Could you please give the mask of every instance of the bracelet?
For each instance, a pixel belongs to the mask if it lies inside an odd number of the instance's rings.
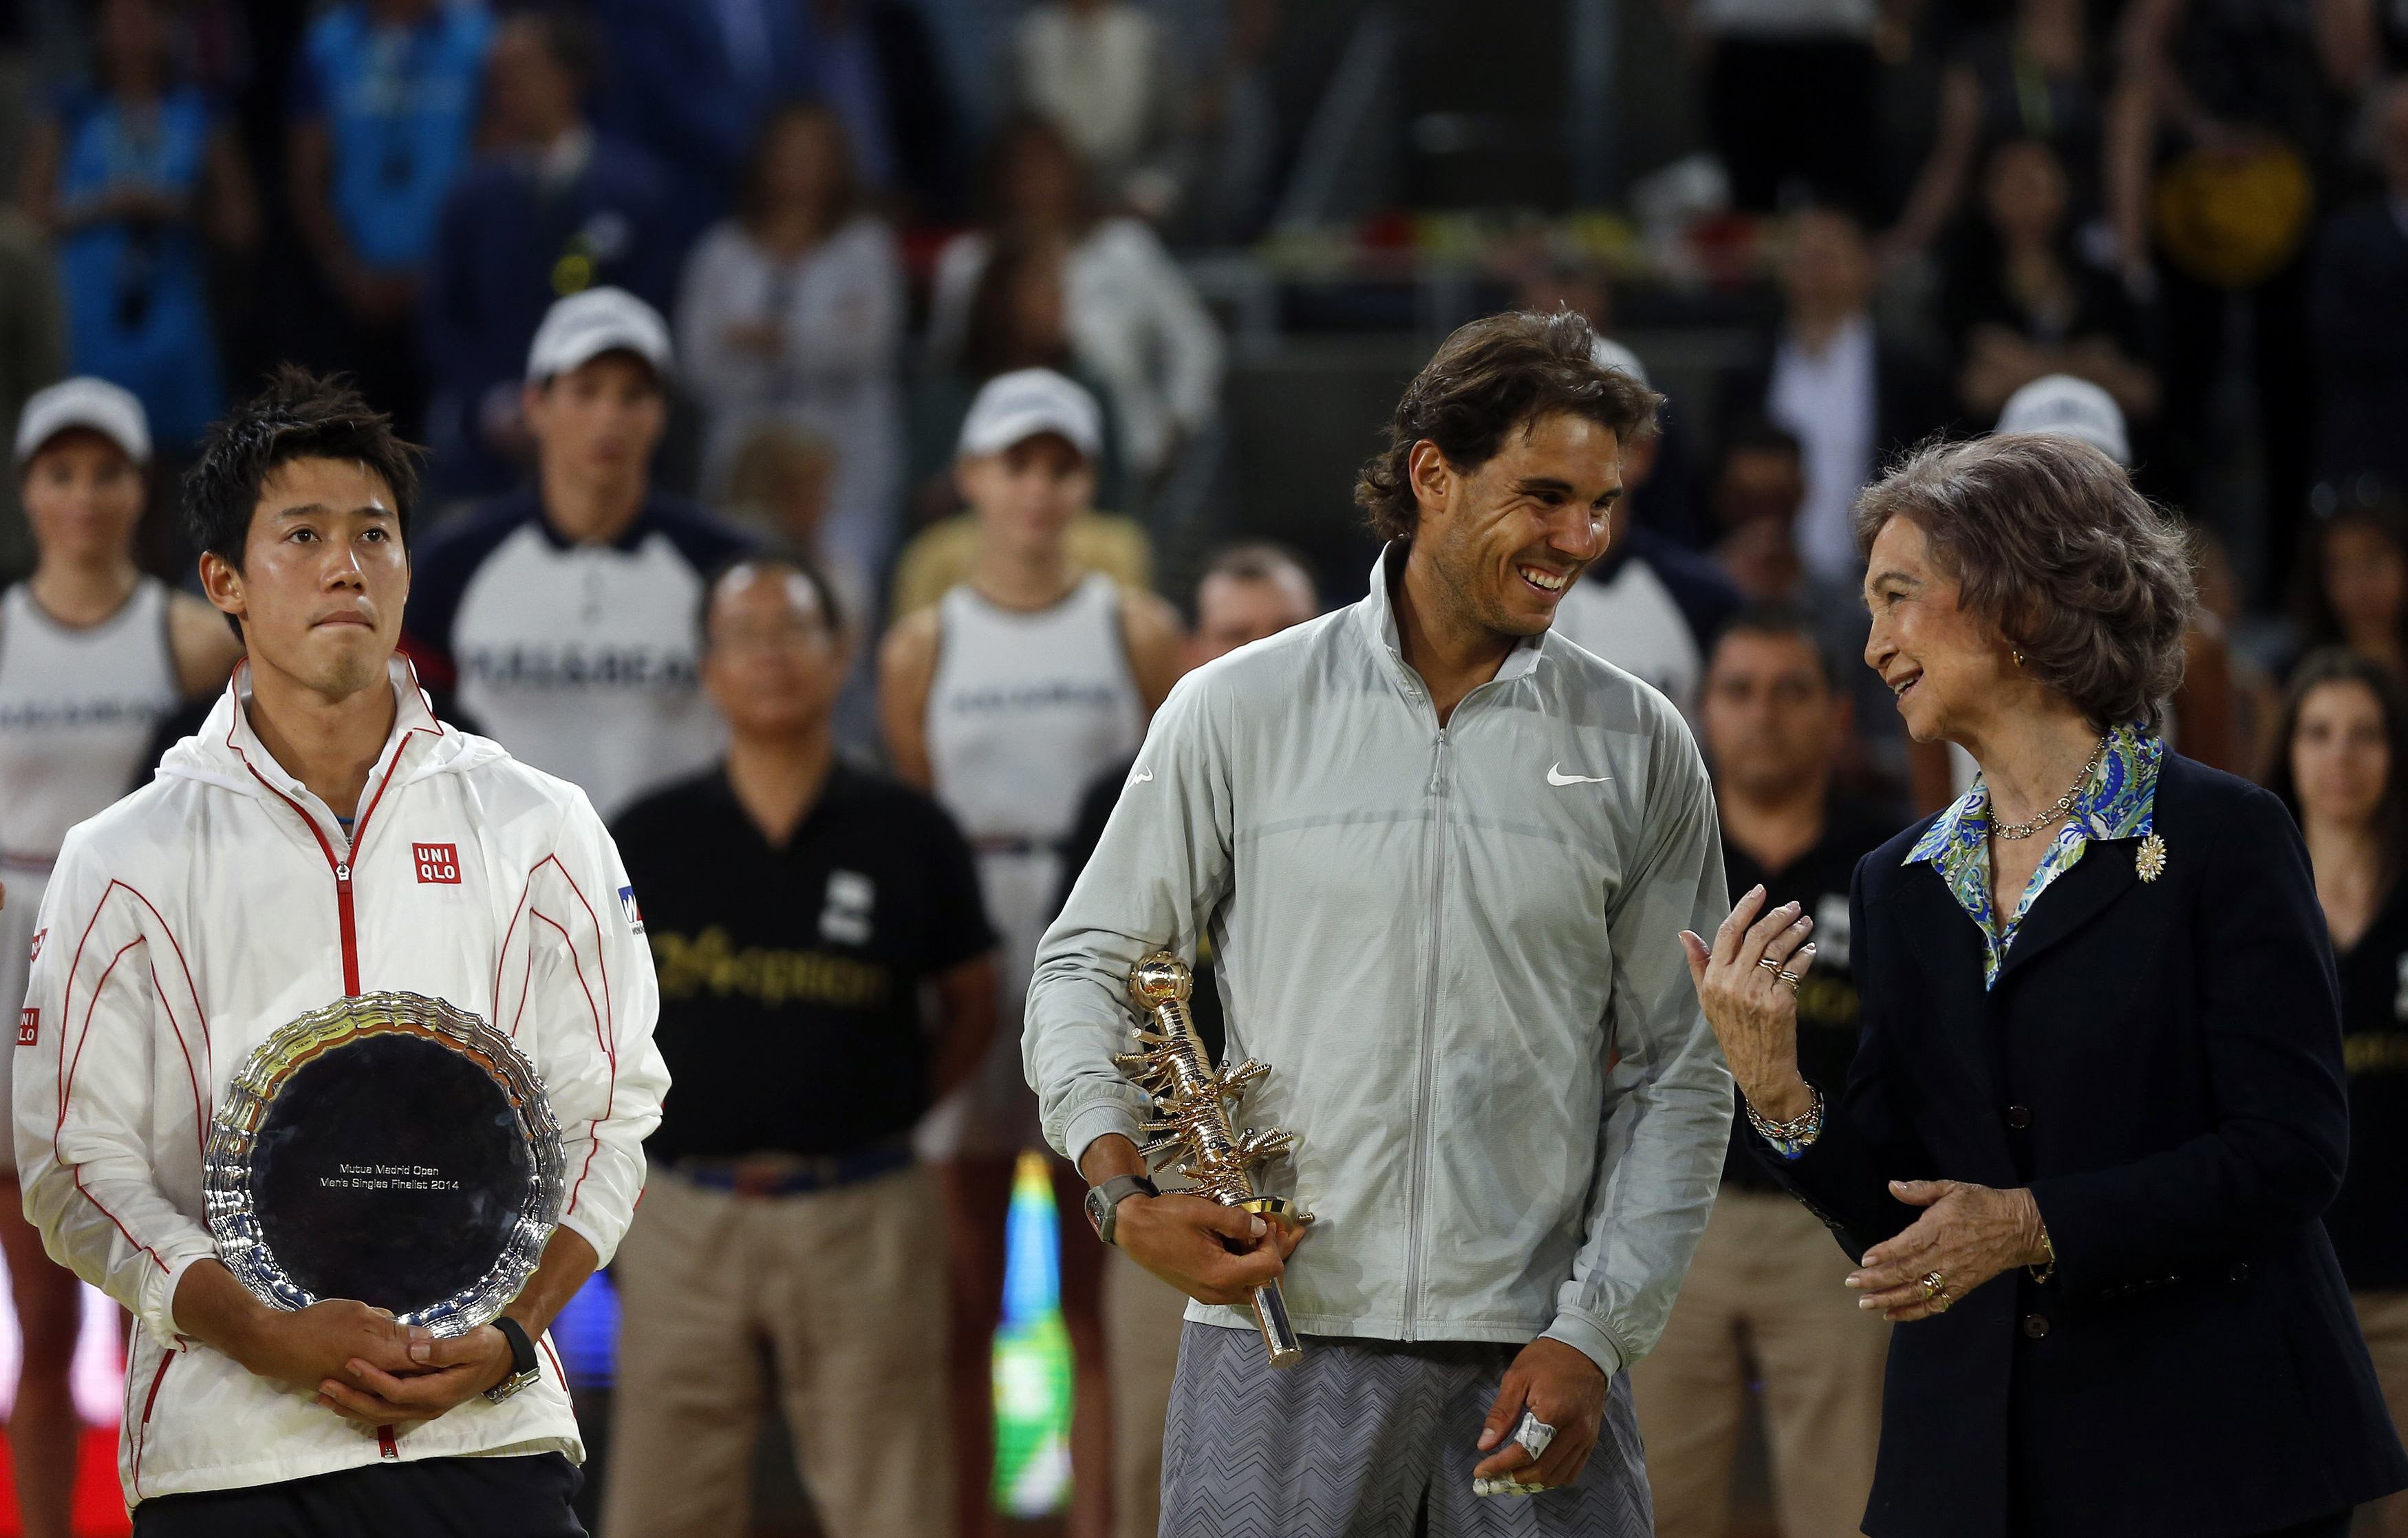
[[[1811,1102],[1807,1111],[1798,1118],[1785,1122],[1773,1121],[1761,1114],[1752,1103],[1744,1103],[1744,1111],[1750,1126],[1784,1160],[1794,1160],[1801,1157],[1817,1140],[1823,1128],[1825,1101],[1822,1091],[1810,1085]]]
[[[2057,1265],[2057,1261],[2052,1240],[2042,1221],[2040,1238],[2045,1258],[2040,1263],[2028,1266],[2027,1270],[2034,1284],[2044,1284],[2052,1279]]]

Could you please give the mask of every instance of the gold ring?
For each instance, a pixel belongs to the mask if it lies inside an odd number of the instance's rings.
[[[1778,981],[1787,985],[1794,994],[1798,991],[1803,974],[1782,968],[1776,974]]]
[[[1770,956],[1760,957],[1756,964],[1760,969],[1778,973],[1783,970],[1781,962]]]
[[[1955,1300],[1943,1289],[1929,1300],[1929,1306],[1935,1315],[1946,1312],[1953,1304]]]
[[[1935,1271],[1923,1277],[1920,1284],[1928,1301],[1935,1301],[1944,1296],[1946,1292],[1946,1282],[1943,1274]]]

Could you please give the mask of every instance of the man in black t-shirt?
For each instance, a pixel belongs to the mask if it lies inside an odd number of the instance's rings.
[[[995,1023],[994,946],[968,847],[947,814],[920,793],[838,760],[830,723],[849,654],[834,592],[807,561],[765,555],[738,563],[704,588],[699,681],[730,729],[724,763],[637,801],[613,827],[651,944],[661,987],[657,1039],[677,1087],[649,1146],[649,1189],[613,1268],[622,1294],[621,1361],[604,1528],[612,1533],[701,1534],[743,1531],[767,1350],[802,1474],[834,1532],[945,1533],[953,1524],[946,1403],[946,1267],[937,1194],[911,1153],[910,1131],[929,1104],[979,1062]]]
[[[1752,1381],[1760,1381],[1781,1530],[1797,1536],[1855,1532],[1871,1485],[1888,1326],[1856,1308],[1840,1282],[1849,1268],[1821,1223],[1766,1175],[1747,1145],[1742,1121],[1734,1136],[1720,1196],[1659,1344],[1632,1373],[1661,1538],[1719,1537],[1726,1530],[1734,1458]],[[1804,1071],[1818,1085],[1844,1085],[1858,1027],[1858,997],[1849,968],[1849,888],[1856,863],[1896,831],[1899,824],[1831,797],[1830,776],[1850,727],[1851,708],[1818,641],[1813,617],[1794,606],[1764,604],[1745,610],[1724,629],[1709,658],[1698,712],[1718,802],[1728,887],[1735,896],[1763,884],[1771,906],[1796,900],[1814,921],[1815,962],[1799,988],[1799,1049]]]

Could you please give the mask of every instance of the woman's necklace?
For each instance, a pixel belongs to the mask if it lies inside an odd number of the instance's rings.
[[[2011,841],[2026,839],[2053,825],[2071,812],[2099,765],[2112,737],[2112,733],[2102,738],[2078,776],[2071,788],[2052,806],[2031,820],[2021,824],[2010,824],[1994,820],[1991,830],[1994,837]]]

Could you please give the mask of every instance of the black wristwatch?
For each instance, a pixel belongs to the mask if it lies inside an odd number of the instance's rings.
[[[512,1372],[494,1387],[484,1391],[484,1397],[492,1402],[500,1403],[537,1382],[540,1376],[540,1360],[534,1344],[520,1322],[505,1314],[491,1322],[509,1344],[512,1356]]]
[[[1115,1244],[1116,1214],[1119,1203],[1132,1195],[1159,1196],[1159,1189],[1152,1180],[1143,1176],[1122,1175],[1110,1178],[1088,1191],[1084,1203],[1086,1215],[1099,1240],[1108,1244]]]

